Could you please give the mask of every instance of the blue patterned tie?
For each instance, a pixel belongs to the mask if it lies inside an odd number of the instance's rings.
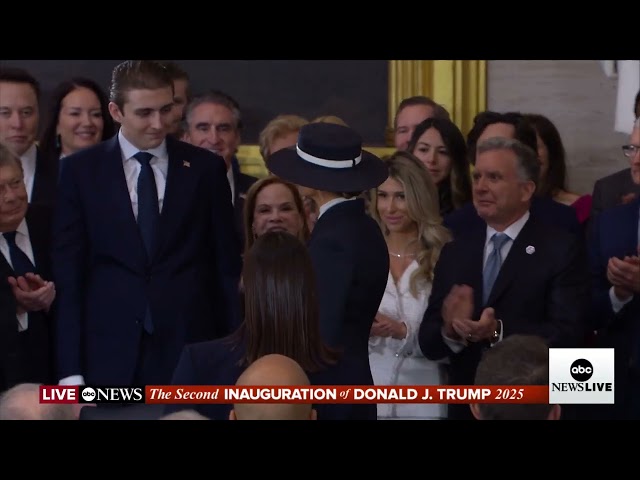
[[[146,249],[149,262],[150,264],[156,245],[156,241],[158,222],[160,216],[158,196],[154,173],[150,164],[153,155],[147,152],[139,152],[133,156],[139,161],[141,168],[137,184],[138,206],[138,214],[137,218],[138,224]],[[144,319],[144,329],[151,335],[154,330],[150,308],[147,307]]]
[[[139,152],[133,156],[139,161],[141,168],[137,183],[138,207],[138,215],[137,220],[145,245],[149,260],[151,260],[155,248],[158,220],[160,215],[159,210],[158,196],[154,173],[150,164],[153,155],[147,152]]]
[[[486,305],[492,289],[501,267],[503,259],[502,258],[501,250],[505,243],[510,240],[509,236],[503,233],[495,233],[490,240],[493,242],[494,247],[487,260],[483,274],[483,303]]]
[[[33,264],[29,258],[16,244],[16,231],[12,232],[5,232],[3,235],[6,240],[9,247],[10,257],[11,263],[16,276],[23,276],[27,273],[36,273],[36,270]]]

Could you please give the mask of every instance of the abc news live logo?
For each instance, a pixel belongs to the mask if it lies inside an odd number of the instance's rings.
[[[614,348],[549,348],[549,404],[614,404]]]
[[[99,403],[106,404],[110,403],[114,404],[131,403],[145,403],[145,391],[144,387],[108,387],[86,386],[40,386],[40,403]]]

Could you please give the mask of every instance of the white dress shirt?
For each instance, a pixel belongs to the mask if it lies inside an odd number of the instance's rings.
[[[17,233],[15,238],[16,244],[27,256],[35,266],[35,263],[33,251],[29,235],[27,224],[24,218],[17,228]],[[9,246],[6,239],[5,240],[4,235],[0,235],[0,251],[5,258],[8,264],[13,268],[10,256]],[[19,331],[25,331],[28,327],[28,312],[17,314],[18,328]]]
[[[513,223],[502,232],[508,236],[509,240],[504,243],[501,249],[501,256],[503,264],[507,257],[515,240],[530,217],[530,213],[528,210],[525,214]],[[483,268],[486,263],[494,247],[494,243],[491,240],[494,234],[499,232],[493,228],[487,225],[487,229],[484,253]],[[443,332],[443,337],[447,345],[456,353],[462,350],[466,344],[466,341],[454,340],[446,337]],[[502,340],[504,333],[504,325],[503,323],[500,335],[498,342]]]
[[[235,187],[234,174],[232,166],[230,166],[227,170],[227,177],[231,191],[231,195],[232,205],[236,206],[235,205]]]
[[[137,183],[141,167],[140,162],[132,157],[141,151],[127,140],[120,129],[118,137],[122,155],[124,171],[134,215],[137,220],[138,206]],[[158,194],[158,198],[160,211],[162,211],[164,197],[168,170],[168,156],[165,140],[159,146],[154,149],[144,150],[154,156],[150,162],[154,175]]]
[[[34,181],[36,169],[37,151],[37,147],[35,142],[20,158],[22,164],[24,176],[24,181],[26,188],[28,196],[28,201],[31,202]]]

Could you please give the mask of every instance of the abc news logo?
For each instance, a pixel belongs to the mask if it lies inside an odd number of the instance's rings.
[[[79,403],[145,403],[145,393],[143,387],[104,387],[80,386]]]
[[[554,349],[549,349],[550,357],[549,373],[550,383],[549,399],[550,403],[580,404],[609,404],[614,403],[614,349]]]
[[[57,404],[72,403],[112,403],[116,404],[145,403],[145,391],[144,387],[107,387],[85,386],[40,386],[40,403],[53,403]]]

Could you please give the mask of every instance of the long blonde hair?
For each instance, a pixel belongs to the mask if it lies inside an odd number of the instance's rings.
[[[451,234],[442,224],[437,188],[429,173],[420,160],[411,153],[404,151],[398,151],[386,160],[389,170],[389,176],[403,185],[409,218],[416,222],[418,231],[418,238],[420,245],[416,258],[419,267],[412,275],[410,279],[410,290],[413,296],[417,297],[419,284],[432,281],[435,267],[442,249],[451,239]],[[370,215],[377,221],[385,236],[390,233],[381,219],[377,207],[378,193],[374,188],[371,192]]]

